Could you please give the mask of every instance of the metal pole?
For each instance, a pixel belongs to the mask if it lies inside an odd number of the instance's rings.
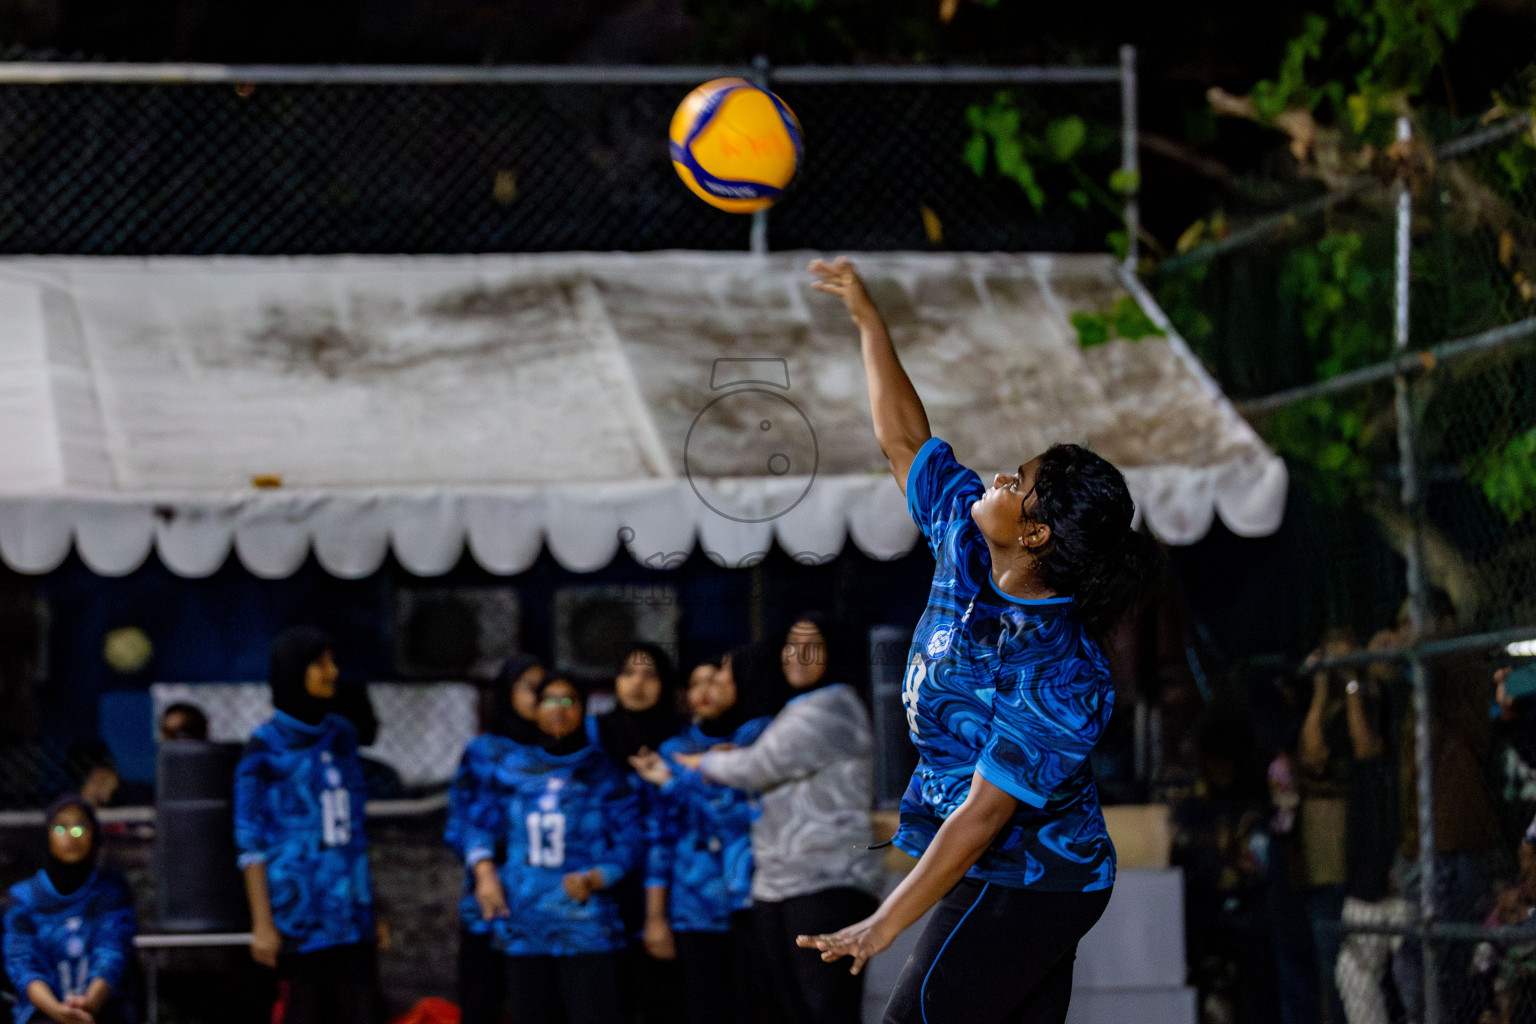
[[[1124,218],[1127,237],[1125,263],[1127,269],[1134,272],[1138,261],[1140,220],[1138,199],[1139,179],[1136,48],[1131,45],[1123,45],[1120,50],[1120,76],[1122,107],[1122,153],[1121,168],[1126,174],[1128,187],[1124,199]]]
[[[765,208],[753,212],[749,243],[750,252],[756,255],[765,255],[768,251],[768,222],[769,210]],[[771,86],[771,68],[768,58],[760,53],[754,58],[751,79],[760,89],[769,90]]]
[[[1425,1024],[1441,1024],[1443,1018],[1438,979],[1437,954],[1428,937],[1436,915],[1435,886],[1436,847],[1433,779],[1430,684],[1424,660],[1416,646],[1422,641],[1427,625],[1427,586],[1424,574],[1421,503],[1417,461],[1415,419],[1411,378],[1400,371],[1394,378],[1394,396],[1401,476],[1401,502],[1412,526],[1405,554],[1411,637],[1408,666],[1415,711],[1415,745],[1417,772],[1420,894],[1419,937],[1423,954]],[[1396,182],[1396,221],[1394,321],[1394,351],[1400,356],[1407,351],[1409,340],[1412,190],[1406,166]],[[1412,136],[1410,120],[1404,115],[1397,120],[1397,140],[1408,144]]]

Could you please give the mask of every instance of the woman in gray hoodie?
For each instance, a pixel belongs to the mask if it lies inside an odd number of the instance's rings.
[[[852,684],[854,648],[825,616],[812,612],[797,616],[784,634],[777,665],[770,662],[759,669],[784,688],[788,703],[751,746],[694,755],[699,770],[712,781],[761,794],[761,815],[751,828],[754,865],[752,896],[768,984],[789,1024],[859,1024],[863,979],[821,959],[817,951],[795,948],[795,936],[833,930],[874,910],[881,880],[881,858],[870,850],[873,791],[872,731],[868,714]],[[754,666],[729,664],[723,670],[741,674],[760,670]]]

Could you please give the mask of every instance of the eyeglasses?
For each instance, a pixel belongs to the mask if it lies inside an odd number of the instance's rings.
[[[540,700],[539,705],[542,707],[550,707],[569,708],[574,706],[576,702],[574,698],[570,697],[547,697]]]
[[[60,837],[68,836],[79,839],[85,836],[89,830],[85,827],[80,825],[68,826],[59,824],[54,826],[52,830],[53,834]]]

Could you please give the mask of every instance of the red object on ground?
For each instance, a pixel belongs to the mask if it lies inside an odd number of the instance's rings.
[[[461,1024],[461,1011],[457,1005],[442,998],[429,997],[421,1000],[403,1015],[395,1019],[394,1024]]]

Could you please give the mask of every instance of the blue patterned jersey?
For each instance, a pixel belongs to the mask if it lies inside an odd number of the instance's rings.
[[[927,848],[942,821],[966,799],[974,772],[1020,801],[1020,807],[968,875],[1008,886],[1060,891],[1092,891],[1113,885],[1116,861],[1087,759],[1110,717],[1114,697],[1105,656],[1074,614],[1071,597],[1028,601],[1004,595],[990,584],[990,554],[969,509],[986,491],[977,475],[959,464],[947,443],[934,438],[926,442],[912,463],[907,482],[908,507],[930,544],[937,562],[928,602],[914,634],[903,689],[903,703],[920,761],[901,803],[901,822],[894,844],[915,856]]]
[[[464,838],[468,816],[485,812],[492,802],[485,797],[490,793],[496,769],[501,759],[527,748],[503,736],[487,733],[478,736],[467,745],[448,792],[449,803],[444,839],[461,861],[466,853]],[[501,925],[502,921],[488,922],[484,920],[474,894],[475,884],[472,870],[467,867],[460,903],[460,919],[466,930],[476,934],[488,934]]]
[[[285,951],[303,953],[373,939],[372,897],[364,819],[366,792],[354,726],[340,715],[328,714],[314,727],[280,711],[254,733],[236,770],[234,793],[235,835],[241,869],[257,861],[265,863],[274,921],[284,940]]]
[[[668,762],[674,777],[658,790],[647,812],[648,851],[646,885],[668,887],[668,921],[674,930],[689,932],[726,932],[730,914],[749,905],[753,865],[749,828],[758,811],[754,795],[706,780],[699,772],[687,769],[675,760],[677,754],[701,753],[723,742],[750,747],[772,720],[770,715],[743,722],[729,737],[710,737],[693,725],[661,744],[659,752]]]
[[[84,995],[93,979],[100,978],[110,986],[115,1000],[120,998],[125,972],[131,957],[136,927],[131,893],[125,881],[113,872],[96,871],[73,893],[61,897],[44,871],[10,889],[10,906],[5,916],[4,966],[18,996],[13,1019],[18,1024],[41,1019],[25,993],[32,981],[42,980],[58,999]]]
[[[462,837],[467,867],[492,857],[498,845],[504,845],[506,857],[498,872],[511,914],[492,933],[493,946],[510,955],[576,955],[617,950],[626,944],[621,916],[613,889],[638,863],[643,843],[640,798],[625,773],[613,765],[601,748],[590,744],[571,754],[553,755],[537,747],[519,747],[503,755],[492,772],[491,783],[464,813]],[[565,893],[562,882],[565,874],[595,868],[602,872],[607,886],[579,904]]]

